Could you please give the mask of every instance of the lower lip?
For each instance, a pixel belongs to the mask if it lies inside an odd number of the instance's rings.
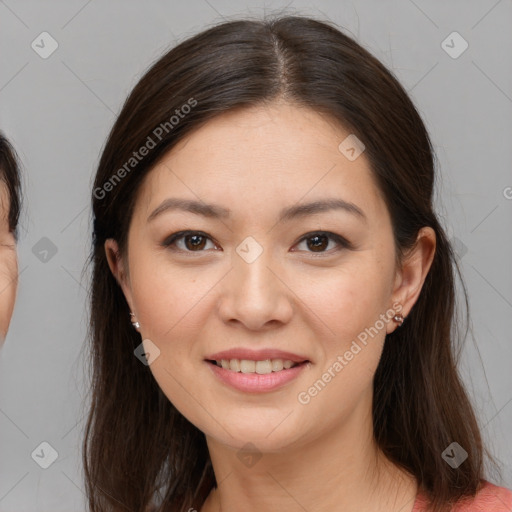
[[[234,388],[246,392],[266,392],[278,389],[297,377],[301,373],[308,363],[306,362],[291,368],[267,374],[247,373],[237,372],[219,367],[217,364],[206,361],[206,362],[213,372],[220,380]]]

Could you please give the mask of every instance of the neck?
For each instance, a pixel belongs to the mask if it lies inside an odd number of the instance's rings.
[[[306,443],[302,440],[289,445],[278,452],[265,453],[254,463],[242,464],[238,456],[238,450],[222,445],[207,437],[208,446],[218,487],[213,489],[200,512],[232,512],[242,509],[247,512],[266,510],[286,510],[291,512],[343,510],[347,512],[394,511],[411,512],[417,491],[417,485],[414,477],[390,463],[383,455],[375,444],[371,419],[359,417],[365,412],[355,413],[338,429],[323,431],[320,436]]]

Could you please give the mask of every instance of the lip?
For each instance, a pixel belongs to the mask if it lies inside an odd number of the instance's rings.
[[[266,349],[254,350],[243,348],[236,348],[215,353],[206,357],[205,360],[219,361],[223,359],[243,359],[247,360],[260,361],[268,359],[277,359],[290,360],[296,363],[301,363],[308,360],[307,357],[292,353],[275,349]]]
[[[242,392],[257,393],[269,392],[280,388],[299,376],[304,369],[310,365],[308,361],[291,368],[267,374],[247,373],[237,372],[220,367],[210,361],[205,361],[215,376],[225,384]]]

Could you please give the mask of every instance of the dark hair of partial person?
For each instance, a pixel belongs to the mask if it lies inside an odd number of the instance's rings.
[[[90,291],[90,355],[91,401],[83,445],[83,458],[88,503],[91,511],[199,510],[216,482],[204,434],[184,417],[162,393],[148,366],[141,364],[133,352],[142,340],[131,324],[128,304],[108,265],[104,247],[106,238],[116,239],[122,256],[126,256],[127,236],[140,184],[162,157],[184,137],[222,113],[281,101],[311,109],[357,136],[365,144],[365,156],[391,216],[397,262],[414,243],[420,227],[431,226],[437,237],[436,253],[420,295],[401,328],[388,335],[374,379],[373,422],[376,443],[391,462],[413,474],[429,498],[432,512],[450,511],[450,504],[464,496],[474,496],[484,478],[484,455],[498,468],[482,439],[474,410],[457,369],[459,350],[468,332],[461,333],[456,274],[462,279],[456,256],[433,207],[436,158],[427,130],[411,99],[390,70],[332,22],[301,15],[273,15],[259,19],[248,17],[215,24],[179,43],[150,66],[127,98],[103,148],[93,185],[92,206],[94,229],[89,265],[93,265]],[[442,458],[442,453],[454,440],[465,449],[469,457],[455,470]],[[160,138],[154,136],[154,129],[167,121],[192,97],[197,104]],[[150,137],[157,143],[128,173],[117,172]],[[462,287],[463,305],[468,316],[467,291]]]
[[[18,239],[18,224],[21,206],[21,186],[19,160],[15,150],[6,137],[0,131],[0,179],[6,184],[7,188],[10,205],[8,214],[9,230],[13,233],[16,240]]]

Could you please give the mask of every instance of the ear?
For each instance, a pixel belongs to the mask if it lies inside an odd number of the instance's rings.
[[[435,254],[436,246],[436,238],[435,231],[430,227],[426,226],[419,230],[415,244],[404,257],[401,268],[397,270],[392,297],[393,301],[402,305],[402,309],[399,311],[405,318],[409,313],[416,302],[419,296],[425,280],[430,268]],[[393,331],[396,326],[393,322],[388,322],[388,333]]]
[[[123,291],[125,298],[131,311],[134,311],[133,304],[130,281],[125,262],[121,256],[117,242],[113,239],[107,239],[104,244],[104,247],[108,264],[111,271]]]

